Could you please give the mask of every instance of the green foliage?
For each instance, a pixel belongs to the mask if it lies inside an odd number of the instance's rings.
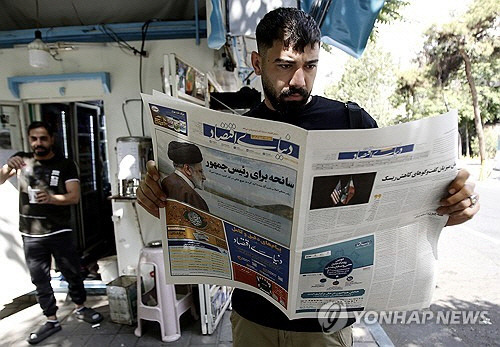
[[[351,58],[347,63],[342,77],[338,84],[329,86],[325,91],[325,96],[335,99],[346,101],[350,100],[357,103],[376,119],[380,126],[390,125],[393,122],[395,111],[390,101],[390,97],[394,92],[396,85],[396,75],[391,57],[389,53],[384,52],[372,42],[368,46],[363,56],[359,59]]]
[[[500,121],[500,50],[499,27],[500,0],[475,0],[466,14],[441,27],[432,26],[426,33],[426,39],[421,54],[417,57],[418,67],[402,72],[395,71],[389,54],[381,51],[374,40],[370,41],[363,56],[358,60],[351,58],[345,66],[345,70],[338,84],[328,87],[325,91],[326,96],[346,101],[350,100],[358,103],[372,115],[381,126],[422,118],[442,113],[452,109],[458,109],[461,125],[467,124],[471,132],[470,136],[475,136],[474,123],[474,112],[470,86],[464,69],[464,53],[471,62],[471,73],[476,86],[478,103],[483,123]],[[406,1],[387,1],[375,24],[401,20],[400,10],[407,5]]]
[[[400,73],[397,83],[396,91],[391,100],[395,108],[404,112],[398,115],[398,119],[403,120],[415,120],[435,115],[446,112],[452,109],[458,109],[459,120],[472,121],[473,115],[472,102],[468,85],[462,80],[455,79],[446,85],[441,87],[437,86],[435,80],[429,77],[428,67],[422,67],[413,69]]]
[[[473,67],[473,72],[477,82],[476,86],[478,91],[479,99],[479,104],[481,111],[482,118],[484,122],[491,122],[496,120],[500,120],[500,58],[499,60],[500,50],[499,50],[483,61],[478,61]]]
[[[401,13],[401,11],[411,2],[402,0],[386,0],[375,22],[374,27],[370,35],[370,41],[376,41],[376,39],[380,25],[393,23],[397,21],[402,21],[405,19]]]
[[[381,24],[387,24],[404,19],[401,14],[401,10],[410,3],[409,1],[397,0],[386,0],[377,18],[376,24],[380,23]]]
[[[487,158],[492,159],[495,157],[497,150],[498,135],[496,131],[491,127],[487,127],[489,128],[485,128],[484,133],[486,145],[486,150]],[[473,136],[471,143],[472,155],[476,157],[479,156],[479,145],[477,136]]]
[[[447,110],[445,101],[446,97],[444,94],[435,92],[432,82],[427,78],[424,69],[412,69],[400,73],[397,83],[395,94],[392,96],[391,101],[394,107],[400,111],[397,116],[399,120],[414,120],[424,118],[428,116],[441,113]]]
[[[458,109],[463,122],[471,122],[474,118],[471,90],[465,73],[464,56],[468,57],[471,62],[472,77],[476,87],[482,122],[491,122],[499,119],[500,104],[499,83],[500,70],[499,59],[500,54],[499,25],[500,2],[496,0],[475,0],[466,14],[441,27],[432,26],[426,33],[426,39],[422,52],[418,58],[419,68],[402,73],[398,79],[397,91],[392,99],[394,106],[404,108],[410,119],[415,119],[445,111],[454,108]]]

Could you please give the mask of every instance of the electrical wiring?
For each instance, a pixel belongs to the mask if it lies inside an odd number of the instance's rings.
[[[115,41],[122,50],[125,49],[131,51],[135,55],[139,54],[139,87],[140,93],[143,93],[142,73],[143,67],[143,57],[147,56],[147,53],[144,49],[147,32],[151,23],[156,21],[160,21],[162,20],[154,18],[149,20],[144,23],[141,29],[141,46],[140,51],[121,38],[110,28],[103,24],[99,25],[99,30],[107,35]],[[141,101],[141,99],[131,99],[125,100],[122,104],[122,111],[127,127],[129,133],[131,136],[131,131],[128,122],[125,111],[126,104],[130,101]],[[146,135],[145,134],[144,123],[144,109],[141,105],[141,124],[142,136]]]
[[[153,18],[155,19],[150,19],[144,23],[141,29],[141,36],[142,40],[141,44],[139,64],[139,85],[140,93],[143,93],[142,74],[143,63],[142,58],[148,54],[144,50],[145,43],[147,32],[149,28],[149,26],[152,22],[161,21],[163,20],[159,19]],[[142,136],[146,135],[145,134],[144,125],[144,107],[141,107],[141,122]]]
[[[251,78],[252,74],[254,74],[254,73],[253,69],[243,80],[243,82],[242,80],[243,84],[249,85],[251,83],[250,76]]]
[[[111,38],[122,48],[128,49],[136,55],[138,54],[141,56],[145,54],[142,50],[140,51],[138,50],[127,42],[119,37],[113,30],[104,24],[102,24],[98,26],[100,31],[107,35]]]
[[[76,16],[78,20],[82,26],[85,25],[81,18],[80,17],[80,16],[73,1],[71,3],[72,6]]]
[[[125,108],[128,103],[134,101],[143,101],[140,99],[126,99],[122,104],[122,112],[126,125],[129,135],[130,136],[132,136],[132,134],[127,117]],[[141,107],[142,109],[142,104]]]

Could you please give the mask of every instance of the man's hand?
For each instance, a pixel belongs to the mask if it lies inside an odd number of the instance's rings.
[[[80,200],[80,185],[79,181],[70,181],[65,183],[66,191],[68,191],[64,194],[54,194],[46,190],[40,190],[38,193],[37,191],[36,200],[38,204],[50,204],[59,206],[74,205],[78,204]]]
[[[2,184],[8,179],[16,174],[16,170],[8,165],[9,164],[4,164],[0,169],[0,185]]]
[[[155,217],[159,218],[159,208],[162,208],[166,206],[166,202],[167,196],[161,188],[159,180],[160,180],[160,176],[154,161],[151,160],[146,163],[147,173],[144,179],[141,181],[136,193],[137,197],[137,201],[144,209]]]
[[[19,156],[15,156],[10,158],[9,158],[7,162],[8,167],[17,170],[21,169],[26,165],[23,159]]]
[[[480,206],[478,201],[479,195],[474,192],[475,184],[467,181],[470,175],[468,171],[464,169],[461,169],[452,183],[448,187],[449,196],[440,200],[441,207],[437,208],[437,212],[444,215],[445,214],[450,215],[446,225],[446,227],[463,223],[471,219],[479,210]]]
[[[52,196],[49,192],[45,191],[39,191],[36,196],[36,200],[38,204],[51,204],[52,202]]]

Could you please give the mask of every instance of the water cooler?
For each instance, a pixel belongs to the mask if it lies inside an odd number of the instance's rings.
[[[152,159],[152,141],[150,137],[129,136],[127,137],[118,137],[116,147],[118,167],[118,195],[121,197],[125,197],[130,198],[135,197],[136,191],[139,185],[140,180],[146,172],[146,162],[150,159]]]
[[[116,143],[117,171],[117,181],[118,191],[113,197],[113,219],[115,230],[115,240],[117,253],[118,269],[118,275],[135,275],[140,251],[145,245],[147,236],[143,235],[143,226],[139,218],[139,213],[136,202],[136,194],[140,181],[146,173],[146,162],[152,158],[152,140],[148,137],[129,136],[118,138]],[[148,225],[144,225],[146,231],[152,228]]]

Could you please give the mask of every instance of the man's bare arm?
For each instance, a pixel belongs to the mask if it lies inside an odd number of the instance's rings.
[[[80,185],[78,181],[70,181],[65,183],[66,187],[67,193],[63,194],[51,194],[46,191],[42,191],[37,194],[37,202],[41,204],[64,205],[71,205],[78,204],[80,197]]]

